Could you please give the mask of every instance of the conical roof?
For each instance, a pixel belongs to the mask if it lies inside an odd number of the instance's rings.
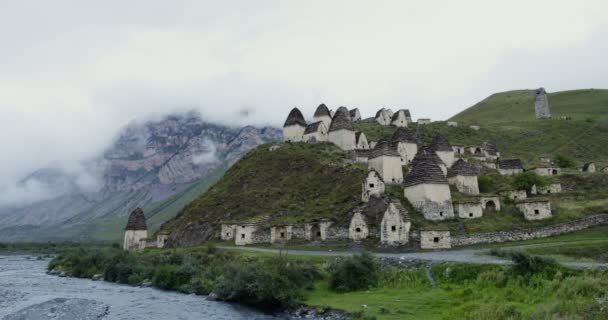
[[[431,148],[435,151],[448,151],[452,152],[453,150],[447,139],[442,135],[436,135],[431,144]]]
[[[314,114],[314,117],[318,117],[327,116],[331,117],[330,111],[329,110],[325,104],[320,104],[317,108]]]
[[[409,143],[417,143],[415,133],[411,130],[407,128],[403,127],[399,127],[393,134],[391,138],[392,144],[396,144],[400,142]]]
[[[462,159],[458,159],[448,171],[448,177],[454,177],[459,175],[462,176],[476,176],[480,173],[479,172],[476,168],[468,163]]]
[[[438,158],[434,151],[430,150],[427,148],[420,149],[412,161],[412,168],[404,180],[404,186],[406,187],[421,184],[448,184],[447,178],[437,163],[434,157]]]
[[[426,152],[432,161],[441,168],[443,166],[445,166],[445,164],[437,154],[434,148],[433,148],[429,145],[420,148],[417,154],[421,152]],[[412,161],[416,160],[414,158]]]
[[[379,140],[372,151],[371,152],[369,156],[369,159],[378,158],[376,157],[385,156],[389,156],[400,157],[400,155],[394,146],[392,146],[388,139],[384,138],[380,140]]]
[[[409,110],[401,109],[394,113],[391,119],[391,121],[394,121],[398,120],[399,116],[400,113],[404,113],[403,114],[406,119],[409,117],[411,117]]]
[[[336,112],[333,117],[332,122],[329,129],[329,132],[340,130],[342,129],[347,130],[354,131],[352,123],[350,116],[350,113],[348,109],[344,107],[340,107]]]
[[[127,225],[125,229],[126,230],[147,230],[146,221],[145,217],[144,212],[141,208],[136,208],[136,209],[132,211],[128,219]]]
[[[495,156],[498,154],[498,149],[495,143],[493,142],[485,142],[484,144],[484,148],[486,152],[490,155]]]
[[[304,127],[307,125],[305,120],[301,112],[298,108],[293,108],[290,112],[284,124],[284,127],[295,125],[300,125]]]
[[[381,116],[383,112],[386,112],[386,109],[384,108],[382,108],[378,110],[375,116],[375,118],[377,118]]]

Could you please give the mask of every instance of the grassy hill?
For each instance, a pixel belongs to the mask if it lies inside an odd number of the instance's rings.
[[[534,90],[517,90],[494,94],[449,119],[451,121],[456,121],[469,124],[490,124],[516,122],[535,122],[534,105]],[[608,121],[608,90],[602,89],[586,89],[584,90],[577,90],[548,93],[549,106],[554,119],[558,119],[562,116],[571,116],[574,121],[592,119],[596,121]]]

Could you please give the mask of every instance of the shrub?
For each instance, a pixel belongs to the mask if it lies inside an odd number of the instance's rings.
[[[329,286],[331,290],[338,292],[346,292],[369,289],[378,285],[380,274],[380,266],[376,259],[369,253],[364,253],[346,258],[337,259],[329,266]]]
[[[546,179],[532,171],[526,171],[528,172],[521,173],[515,176],[512,183],[513,188],[517,190],[525,190],[530,192],[533,186],[542,187],[546,186],[548,183]]]
[[[478,182],[479,190],[482,193],[488,193],[492,191],[493,191],[494,180],[492,177],[484,175],[480,175],[478,178]]]
[[[556,163],[559,167],[566,168],[572,168],[576,167],[576,162],[572,159],[562,155],[558,155],[556,158]]]

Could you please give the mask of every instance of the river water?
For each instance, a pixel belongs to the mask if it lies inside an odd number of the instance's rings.
[[[46,266],[50,260],[38,260],[31,256],[19,255],[0,255],[0,320],[39,320],[47,319],[62,320],[79,319],[86,320],[101,319],[105,320],[124,319],[160,320],[185,319],[220,319],[275,320],[288,318],[269,316],[241,306],[220,302],[207,301],[204,297],[163,291],[152,288],[142,288],[85,279],[63,278],[46,274]]]

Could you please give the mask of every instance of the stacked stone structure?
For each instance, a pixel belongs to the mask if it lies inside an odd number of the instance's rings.
[[[415,133],[409,129],[401,127],[400,126],[393,134],[391,138],[392,146],[396,149],[400,156],[401,160],[401,165],[406,165],[410,164],[413,159],[418,151],[418,148]]]
[[[317,108],[313,116],[313,122],[317,122],[319,121],[323,122],[326,128],[329,129],[330,126],[332,121],[332,116],[329,110],[325,104],[320,104]]]
[[[448,171],[447,175],[449,184],[456,186],[459,192],[466,194],[476,195],[479,194],[479,190],[478,181],[477,177],[479,173],[479,170],[462,159],[458,159],[454,164]]]
[[[400,155],[391,145],[387,139],[381,139],[370,153],[368,163],[368,169],[377,171],[380,175],[386,184],[400,184],[403,180],[403,172]]]
[[[283,126],[283,140],[293,142],[301,142],[303,138],[305,130],[306,130],[307,124],[301,112],[298,108],[293,108],[290,112]]]
[[[504,160],[498,160],[497,164],[497,168],[500,174],[503,175],[515,175],[524,172],[523,164],[522,163],[520,159],[506,159]]]
[[[405,196],[416,209],[422,213],[427,220],[443,220],[453,218],[454,215],[450,189],[447,178],[441,169],[433,158],[436,154],[432,151],[427,149],[421,149],[412,162],[411,169],[405,178],[403,183]]]
[[[548,98],[545,89],[541,87],[541,88],[537,89],[535,93],[535,113],[536,119],[549,119],[551,118],[551,114],[550,112]]]
[[[403,109],[401,109],[394,113],[391,118],[391,123],[393,126],[400,127],[406,127],[408,126],[408,122],[407,111]]]
[[[355,131],[356,148],[354,149],[361,150],[366,150],[370,149],[369,143],[365,134],[365,133],[357,131],[356,133]]]
[[[390,125],[391,121],[392,114],[389,114],[388,110],[384,108],[378,110],[375,116],[375,120],[381,125],[386,126]]]
[[[539,175],[544,176],[553,176],[561,174],[561,168],[560,168],[556,166],[544,166],[542,167],[536,167],[532,169],[533,171]]]
[[[592,162],[590,162],[583,165],[582,169],[583,172],[591,173],[595,173],[596,171],[596,167],[594,163]]]
[[[328,140],[328,129],[325,125],[323,121],[317,121],[306,126],[303,136],[302,141],[307,142],[324,142]]]
[[[455,210],[460,218],[466,219],[470,219],[481,218],[483,215],[483,210],[480,201],[473,199],[461,199],[463,200],[456,201],[454,205]]]
[[[355,108],[349,111],[349,112],[351,119],[351,121],[355,122],[361,120],[361,114],[358,108]]]
[[[516,201],[516,207],[524,214],[524,218],[531,221],[536,220],[549,219],[552,215],[551,208],[551,204],[549,200],[545,199],[537,198],[529,198],[525,199]]]
[[[127,224],[125,230],[123,245],[123,249],[131,251],[136,250],[143,250],[146,246],[146,242],[148,235],[145,214],[144,216],[144,212],[141,208],[137,208],[132,211],[128,218]]]
[[[434,139],[430,146],[444,163],[446,167],[446,169],[451,167],[455,161],[455,156],[453,148],[445,137],[441,135],[437,135]]]
[[[424,230],[420,232],[420,247],[423,249],[447,249],[451,248],[451,236],[450,231],[438,230]]]
[[[374,170],[370,170],[367,176],[365,181],[362,186],[362,202],[368,202],[370,197],[375,196],[377,197],[383,195],[385,191],[385,186],[384,182],[382,178],[378,172]]]
[[[336,112],[332,120],[329,130],[329,136],[328,141],[331,142],[339,147],[343,150],[352,150],[356,149],[356,140],[355,133],[350,116],[348,109],[344,107],[340,107]]]

